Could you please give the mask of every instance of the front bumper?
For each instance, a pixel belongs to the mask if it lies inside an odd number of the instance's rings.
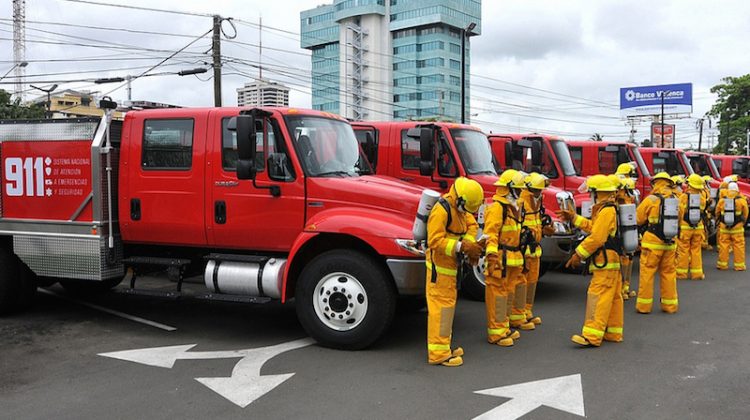
[[[425,290],[426,267],[423,259],[387,259],[386,262],[394,280],[397,289],[400,295],[423,295]]]
[[[576,243],[578,239],[576,235],[553,235],[555,236],[544,237],[541,242],[542,250],[541,262],[554,263],[559,263],[567,260],[573,251]]]

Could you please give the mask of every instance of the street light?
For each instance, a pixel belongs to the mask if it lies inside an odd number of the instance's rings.
[[[45,116],[48,120],[52,116],[51,109],[51,92],[53,92],[58,86],[58,84],[53,84],[50,88],[46,89],[41,88],[33,85],[29,85],[30,87],[41,91],[46,93],[47,95],[47,99],[46,106],[47,110]]]
[[[140,77],[145,77],[167,75],[173,75],[184,76],[205,73],[209,70],[205,68],[192,68],[194,69],[181,70],[177,72],[165,72],[161,73],[147,74],[140,76],[127,75],[123,77],[115,77],[95,79],[93,83],[98,84],[117,83],[125,81],[127,82],[127,101],[132,102],[132,94],[131,81]]]
[[[664,141],[665,137],[664,128],[664,104],[665,96],[672,92],[670,90],[666,90],[661,92],[661,116],[660,120],[661,128],[661,143],[658,147],[664,147]]]
[[[8,76],[10,73],[18,67],[18,68],[22,68],[26,67],[29,63],[25,61],[18,63],[11,67],[0,79],[1,80]]]
[[[471,22],[466,28],[462,29],[461,38],[461,123],[464,124],[466,123],[466,90],[465,86],[466,82],[466,77],[465,70],[466,72],[465,58],[466,42],[466,38],[472,35],[474,35],[472,31],[475,29],[477,23]]]

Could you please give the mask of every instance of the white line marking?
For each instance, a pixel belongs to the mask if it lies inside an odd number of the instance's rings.
[[[83,301],[71,298],[43,288],[38,288],[37,290],[42,293],[64,300],[84,306],[129,320],[147,325],[167,331],[176,331],[178,328],[152,321],[136,316],[128,314],[104,307]]]
[[[580,374],[565,376],[478,391],[473,393],[505,398],[510,398],[510,400],[489,411],[477,416],[472,420],[515,420],[542,406],[546,406],[580,416],[585,417],[585,411],[581,378]]]

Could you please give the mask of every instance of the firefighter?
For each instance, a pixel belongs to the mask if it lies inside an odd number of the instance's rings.
[[[538,325],[542,323],[541,317],[533,315],[533,308],[535,293],[540,271],[540,260],[542,252],[540,243],[543,236],[551,236],[554,232],[554,228],[548,223],[544,224],[547,219],[542,201],[542,192],[548,183],[548,179],[539,173],[532,172],[524,180],[526,188],[521,191],[519,199],[519,209],[524,217],[523,224],[525,243],[522,243],[525,263],[524,275],[526,287],[525,309],[526,321],[523,325],[528,325],[529,321],[533,325]]]
[[[523,175],[516,170],[508,169],[502,173],[494,184],[497,188],[492,202],[485,211],[485,226],[484,233],[487,237],[485,281],[486,279],[485,296],[488,342],[506,347],[514,345],[514,340],[520,337],[519,331],[510,331],[510,318],[513,307],[512,302],[516,285],[523,276],[523,256],[520,251],[521,215],[516,205],[517,189],[512,186],[523,183]]]
[[[588,290],[585,320],[582,333],[571,336],[573,342],[582,346],[600,346],[603,340],[621,343],[623,339],[623,302],[620,266],[620,246],[616,244],[617,226],[617,214],[615,198],[618,187],[616,177],[601,175],[593,175],[586,181],[586,185],[592,196],[593,205],[591,221],[570,211],[559,211],[557,215],[566,220],[574,220],[574,225],[590,233],[575,250],[566,266],[576,268],[584,260],[589,260],[589,270],[593,274]]]
[[[706,186],[705,182],[700,175],[694,173],[687,178],[688,191],[680,197],[680,210],[683,215],[680,221],[680,230],[677,242],[677,264],[676,271],[677,279],[686,279],[701,280],[705,278],[702,266],[702,244],[704,237],[704,219],[707,203],[705,194]]]
[[[722,199],[719,199],[716,210],[716,217],[718,220],[718,230],[721,234],[718,243],[718,253],[717,268],[720,270],[728,270],[729,254],[731,248],[734,255],[734,271],[746,271],[745,253],[744,225],[748,217],[748,205],[746,200],[740,195],[738,185],[733,181],[728,183],[726,197]],[[735,208],[732,213],[730,205]]]
[[[636,304],[636,311],[640,313],[651,313],[653,301],[653,284],[656,273],[660,275],[661,309],[668,313],[675,313],[678,309],[678,300],[676,282],[676,258],[674,238],[677,234],[679,217],[679,206],[668,198],[674,199],[674,183],[667,173],[659,172],[651,179],[652,189],[652,194],[642,201],[637,210],[637,224],[646,229],[641,244],[639,287]],[[675,209],[670,208],[674,203]]]
[[[460,366],[463,362],[462,356],[464,351],[459,347],[451,351],[452,326],[456,302],[458,268],[461,264],[461,259],[464,255],[472,265],[476,265],[484,248],[475,239],[478,229],[477,223],[472,214],[477,212],[484,199],[483,190],[478,182],[460,176],[447,193],[435,204],[430,212],[427,223],[426,278],[426,295],[428,314],[427,342],[429,363],[447,366]]]
[[[620,187],[618,190],[616,197],[616,202],[618,206],[622,204],[637,204],[637,191],[635,186],[635,182],[632,177],[624,177],[621,173],[619,176]],[[628,300],[636,295],[635,291],[630,289],[630,282],[632,275],[632,267],[633,255],[623,253],[620,258],[622,279],[622,292],[624,300]]]
[[[706,186],[703,190],[703,194],[706,200],[706,210],[704,214],[703,220],[704,224],[704,238],[702,244],[702,248],[705,250],[712,250],[713,248],[709,243],[709,239],[710,233],[712,229],[710,225],[715,220],[710,210],[715,209],[715,200],[711,197],[710,188],[710,182],[713,178],[709,175],[706,175],[702,177]]]

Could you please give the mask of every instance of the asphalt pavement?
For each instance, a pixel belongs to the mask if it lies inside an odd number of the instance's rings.
[[[543,419],[581,418],[575,412],[592,419],[745,419],[750,418],[747,396],[750,389],[750,317],[746,302],[750,292],[750,276],[745,273],[715,271],[716,252],[704,252],[705,281],[679,281],[680,312],[671,316],[658,310],[646,315],[634,313],[634,299],[625,302],[624,343],[605,343],[599,348],[580,348],[569,340],[582,327],[589,276],[551,272],[543,277],[538,288],[536,312],[544,321],[536,331],[524,332],[514,347],[503,348],[486,343],[484,303],[459,299],[454,326],[454,342],[465,349],[465,365],[456,369],[426,364],[425,312],[401,312],[386,337],[369,350],[354,352],[332,350],[308,343],[291,305],[249,305],[195,301],[172,301],[111,293],[93,298],[70,297],[58,285],[48,289],[55,294],[39,293],[32,311],[0,319],[0,418],[15,419],[171,419],[175,418],[352,419],[470,419],[491,411],[488,418],[506,418]],[[535,384],[515,385],[561,377],[566,378]],[[134,321],[113,310],[141,318]],[[290,348],[268,347],[286,343]],[[125,351],[169,347],[161,350]],[[633,284],[637,288],[637,264]]]

